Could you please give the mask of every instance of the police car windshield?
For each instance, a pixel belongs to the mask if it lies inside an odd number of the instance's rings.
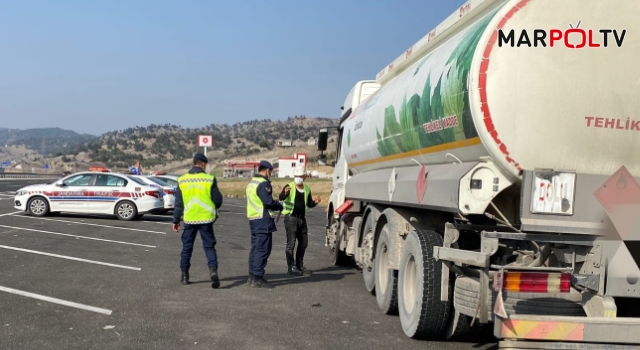
[[[157,178],[153,177],[148,177],[146,178],[153,182],[161,186],[166,187],[172,187],[169,184]]]
[[[148,186],[148,183],[146,183],[143,181],[135,177],[131,176],[128,176],[126,177],[137,183],[141,185]]]

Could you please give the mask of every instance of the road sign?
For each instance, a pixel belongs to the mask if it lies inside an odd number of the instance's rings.
[[[132,173],[136,174],[138,173],[138,169],[134,166],[133,166],[129,169]]]
[[[213,136],[211,135],[199,135],[197,140],[198,146],[199,147],[213,147]]]
[[[45,169],[49,169],[49,164],[45,164],[44,167]]]
[[[1,165],[3,166],[1,167],[7,167],[11,164],[10,163],[9,161],[3,161]]]

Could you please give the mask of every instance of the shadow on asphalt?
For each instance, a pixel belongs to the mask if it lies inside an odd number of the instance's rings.
[[[339,267],[330,267],[317,270],[314,270],[312,274],[307,276],[292,276],[287,273],[273,274],[268,274],[264,276],[276,289],[279,286],[307,283],[314,283],[328,281],[337,281],[342,279],[346,276],[354,274],[352,269],[347,269]],[[229,289],[245,285],[248,278],[248,274],[246,275],[221,278],[221,284],[220,289]],[[205,281],[192,282],[195,283],[212,283],[209,280]],[[224,282],[231,282],[231,284],[227,284]]]

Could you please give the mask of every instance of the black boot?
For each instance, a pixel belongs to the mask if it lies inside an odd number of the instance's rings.
[[[189,272],[186,270],[182,270],[182,273],[181,284],[185,285],[189,284]]]
[[[302,276],[302,272],[295,266],[291,266],[293,267],[289,267],[288,272],[289,275]]]
[[[250,273],[246,283],[247,285],[251,285],[253,281],[255,276],[254,275]]]
[[[212,288],[216,289],[217,288],[220,286],[220,282],[219,277],[217,271],[217,267],[209,267],[210,271],[210,275],[212,282]]]
[[[270,289],[274,287],[262,277],[260,276],[254,276],[254,279],[251,284],[251,287],[258,288],[263,288]]]

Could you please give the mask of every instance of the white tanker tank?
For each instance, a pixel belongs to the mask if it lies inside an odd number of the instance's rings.
[[[474,335],[473,325],[494,323],[494,336],[504,340],[499,347],[537,349],[578,348],[576,342],[589,343],[595,348],[612,349],[612,344],[640,345],[640,248],[629,241],[640,241],[639,229],[623,222],[637,216],[640,191],[640,75],[636,62],[640,54],[640,0],[471,0],[378,74],[376,80],[360,81],[352,88],[343,107],[331,195],[328,202],[326,241],[333,265],[354,262],[361,268],[365,289],[374,294],[381,313],[397,313],[405,335],[436,340]],[[327,150],[328,128],[320,132],[318,150]]]
[[[636,19],[640,9],[640,1],[564,0],[514,0],[510,1],[471,1],[377,75],[380,90],[355,107],[344,124],[343,152],[349,167],[359,173],[378,169],[407,166],[416,162],[427,165],[474,161],[488,155],[510,181],[518,181],[521,170],[539,168],[570,169],[578,173],[610,175],[624,165],[635,176],[640,175],[640,79],[636,61],[640,54],[640,22]],[[567,48],[572,45],[582,48]]]

